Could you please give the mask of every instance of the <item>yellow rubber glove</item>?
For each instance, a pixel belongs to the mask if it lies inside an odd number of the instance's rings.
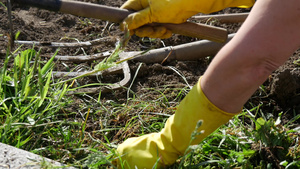
[[[133,169],[136,167],[139,169],[150,169],[157,163],[158,168],[170,165],[176,161],[181,154],[182,156],[190,144],[191,138],[191,134],[195,131],[198,121],[202,119],[203,123],[198,129],[198,132],[203,130],[205,132],[197,136],[191,143],[191,145],[199,144],[202,140],[222,125],[230,120],[235,115],[233,114],[227,113],[219,109],[208,100],[202,91],[200,85],[200,79],[198,82],[180,104],[174,115],[169,118],[161,132],[128,139],[123,143],[118,146],[117,150],[122,160],[124,167]],[[121,165],[121,160],[117,160],[119,169]]]
[[[162,38],[167,38],[171,36],[172,32],[164,27],[163,26],[155,27],[146,26],[142,27],[143,25],[151,23],[176,23],[176,24],[185,22],[188,18],[200,12],[203,13],[210,13],[218,11],[228,7],[237,7],[246,8],[250,7],[254,4],[255,0],[129,0],[121,6],[122,9],[126,9],[134,11],[138,11],[130,15],[124,20],[123,24],[126,23],[128,26],[129,30],[133,30],[136,35],[141,37]],[[121,24],[121,30],[124,25]]]

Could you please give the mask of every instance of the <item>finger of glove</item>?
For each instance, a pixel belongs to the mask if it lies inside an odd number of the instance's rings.
[[[134,30],[135,34],[140,37],[149,37],[152,33],[153,35],[154,31],[153,27],[149,26],[145,26],[141,27],[137,29]]]
[[[167,30],[164,35],[159,38],[161,39],[165,39],[170,38],[173,34],[173,32],[172,31],[167,29]]]
[[[134,13],[131,14],[127,16],[128,17],[124,19],[121,26],[124,26],[124,24],[127,24],[129,30],[137,29],[138,28],[144,25],[152,22],[151,19],[151,15],[150,8],[146,8],[138,12]]]
[[[163,39],[168,38],[172,36],[172,32],[165,27],[161,26],[157,26],[153,27],[149,26],[145,26],[141,27],[135,30],[135,34],[138,36],[142,37],[159,38]]]
[[[126,9],[136,11],[142,10],[143,9],[149,7],[149,5],[148,0],[129,0],[125,2],[120,8],[122,9]]]

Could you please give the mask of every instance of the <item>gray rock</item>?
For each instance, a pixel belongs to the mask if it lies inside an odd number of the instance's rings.
[[[65,165],[60,163],[40,156],[27,151],[16,148],[12,146],[1,143],[0,144],[0,169],[27,169],[54,168],[63,168],[74,169],[73,167],[69,167]]]

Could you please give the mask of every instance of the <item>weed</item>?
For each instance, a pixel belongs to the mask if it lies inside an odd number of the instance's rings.
[[[39,52],[37,52],[33,49],[29,49],[19,53],[16,56],[8,54],[5,59],[4,65],[0,70],[0,142],[8,144],[27,150],[33,150],[43,145],[42,141],[44,134],[54,129],[53,126],[56,124],[60,125],[64,121],[52,121],[50,120],[59,115],[60,109],[67,105],[69,101],[64,98],[65,95],[69,87],[64,84],[56,85],[51,87],[52,79],[52,69],[54,64],[53,59],[54,57],[42,66],[39,57]],[[12,62],[12,66],[8,65]],[[10,61],[14,58],[13,62]]]

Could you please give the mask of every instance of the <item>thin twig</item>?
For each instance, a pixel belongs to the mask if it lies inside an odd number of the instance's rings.
[[[86,47],[98,45],[100,44],[109,42],[110,43],[116,43],[117,41],[117,39],[113,37],[103,37],[105,38],[101,38],[89,41],[83,42],[63,43],[65,42],[46,42],[30,41],[26,41],[16,40],[15,43],[20,44],[27,45],[31,45],[47,47],[56,48],[65,48],[65,47],[69,48]]]
[[[90,62],[96,60],[104,59],[104,58],[109,56],[112,53],[106,52],[102,53],[101,53],[90,55],[88,55],[84,56],[86,55],[70,56],[63,56],[59,55],[55,56],[55,60],[63,61],[80,62]],[[43,57],[50,57],[47,55],[43,55]]]
[[[164,59],[161,63],[162,64],[169,58],[173,51],[173,49],[171,45],[170,47],[170,52],[169,53]]]

